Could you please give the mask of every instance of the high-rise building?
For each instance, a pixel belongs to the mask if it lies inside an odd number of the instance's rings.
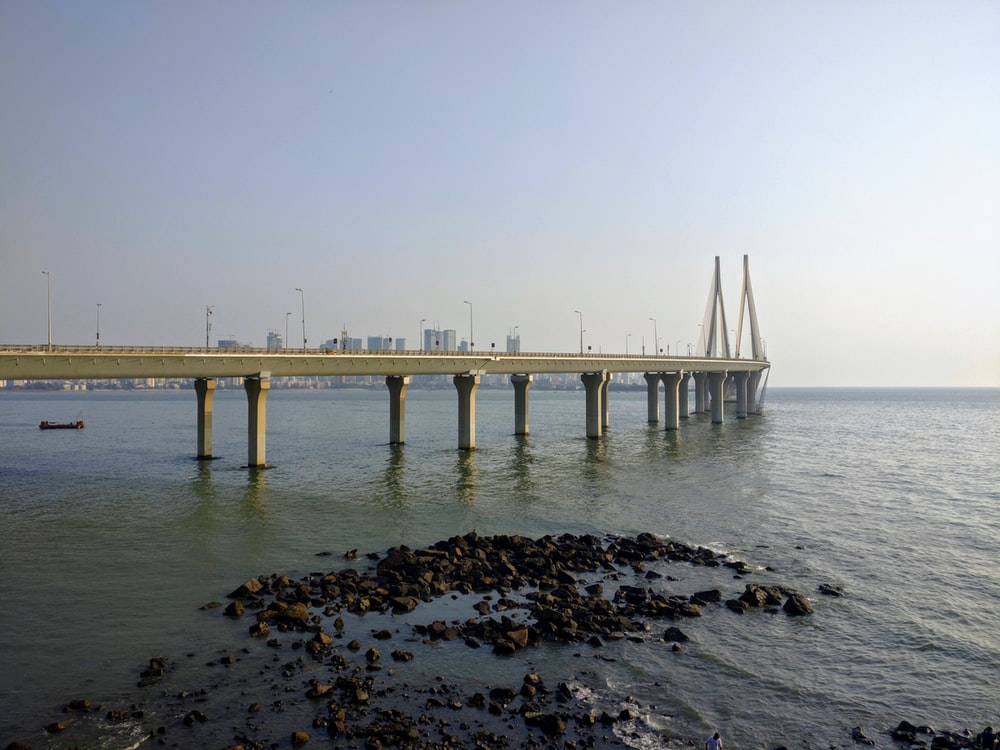
[[[270,330],[267,335],[267,349],[284,349],[284,338],[277,330]]]
[[[400,351],[406,351],[406,338],[395,338],[393,342],[395,350]]]
[[[447,329],[441,332],[441,349],[444,351],[457,351],[457,332],[453,329]]]
[[[506,338],[506,352],[511,353],[519,353],[521,352],[519,335],[512,336],[508,334]]]

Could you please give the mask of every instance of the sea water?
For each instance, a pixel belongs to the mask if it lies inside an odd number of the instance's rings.
[[[195,461],[196,395],[189,391],[83,392],[0,392],[0,746],[17,739],[41,748],[65,746],[42,729],[76,696],[103,702],[135,694],[138,671],[156,654],[175,658],[246,646],[246,625],[200,609],[251,576],[276,572],[293,576],[347,566],[343,553],[357,548],[361,568],[367,554],[403,544],[416,548],[456,534],[657,534],[730,554],[754,567],[753,581],[784,585],[809,595],[816,611],[801,619],[755,611],[741,616],[719,607],[682,626],[693,638],[678,655],[655,636],[609,643],[596,655],[573,647],[543,646],[513,662],[464,647],[430,649],[411,662],[414,673],[470,681],[518,679],[527,667],[563,679],[602,706],[630,700],[642,717],[619,735],[629,745],[653,747],[719,730],[730,747],[851,746],[850,729],[859,725],[880,747],[892,745],[885,732],[903,719],[951,731],[1000,721],[1000,389],[769,389],[763,415],[713,426],[706,415],[691,415],[675,433],[647,421],[645,392],[611,391],[611,425],[602,439],[586,440],[583,393],[536,390],[530,392],[530,436],[513,436],[513,391],[481,388],[477,394],[477,451],[458,451],[455,391],[411,388],[407,394],[406,445],[388,446],[388,399],[385,390],[272,390],[268,399],[267,470],[247,470],[246,399],[239,388],[215,396],[213,461]],[[728,599],[744,589],[729,569],[686,568],[670,570],[685,591],[719,587]],[[472,617],[468,601],[444,599],[436,607],[448,617]],[[85,430],[40,431],[38,421],[70,421],[82,414]],[[130,747],[139,740],[125,731],[99,738],[103,747]],[[823,583],[843,587],[842,598],[817,593]]]

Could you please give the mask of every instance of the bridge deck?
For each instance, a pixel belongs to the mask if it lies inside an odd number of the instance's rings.
[[[686,372],[757,371],[770,367],[767,360],[608,354],[392,351],[374,352],[240,348],[128,347],[21,346],[0,345],[0,379],[26,380],[49,379],[254,377],[266,372],[272,377],[365,375],[544,374],[596,372]]]

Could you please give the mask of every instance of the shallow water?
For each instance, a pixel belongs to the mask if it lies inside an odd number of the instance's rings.
[[[239,389],[216,394],[213,462],[195,462],[194,392],[0,393],[0,599],[5,605],[5,636],[0,642],[0,745],[19,738],[41,748],[58,741],[39,731],[68,700],[81,694],[96,700],[132,693],[138,671],[154,654],[206,653],[245,646],[245,626],[197,609],[253,575],[342,568],[344,550],[381,551],[392,545],[420,546],[457,534],[656,533],[730,553],[758,569],[754,580],[784,584],[809,594],[817,612],[805,618],[717,611],[684,626],[693,642],[679,656],[655,640],[607,644],[604,659],[573,657],[578,649],[540,648],[520,662],[502,662],[518,680],[527,666],[573,678],[606,703],[632,696],[646,708],[635,745],[656,746],[669,737],[701,737],[717,727],[734,747],[850,745],[850,728],[859,725],[882,747],[891,744],[883,732],[903,719],[949,729],[997,724],[1000,666],[1000,468],[1000,390],[770,389],[764,416],[716,425],[697,415],[672,434],[646,423],[645,393],[611,391],[611,429],[600,441],[586,440],[583,393],[531,391],[531,436],[514,437],[512,391],[479,389],[476,452],[457,452],[455,393],[411,388],[407,395],[406,446],[389,447],[385,391],[272,391],[268,401],[267,471],[246,470],[245,398]],[[413,672],[471,680],[498,669],[496,658],[463,647],[433,650],[412,663]],[[718,587],[729,597],[743,590],[728,570],[673,571],[683,589]],[[73,419],[82,408],[87,426],[83,431],[39,431],[38,421]],[[820,582],[842,585],[848,595],[834,599],[815,593]],[[105,747],[127,747],[134,737],[104,737]]]

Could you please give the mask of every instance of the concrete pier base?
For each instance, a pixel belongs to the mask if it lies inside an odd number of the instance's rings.
[[[398,376],[390,375],[385,378],[386,385],[389,391],[390,407],[389,411],[390,417],[389,431],[390,435],[389,441],[392,446],[405,443],[405,395],[411,380],[411,376]]]
[[[658,397],[659,385],[662,379],[660,373],[645,373],[643,376],[647,383],[647,410],[649,423],[657,423],[659,420],[659,401]]]
[[[213,417],[213,403],[216,386],[216,378],[197,378],[194,382],[197,399],[197,459],[212,459]]]
[[[588,438],[597,438],[602,437],[604,424],[602,398],[605,392],[605,386],[607,379],[607,371],[599,371],[601,372],[585,373],[580,376],[585,388],[586,412],[586,429]]]
[[[669,431],[679,429],[679,410],[678,406],[679,396],[679,386],[682,376],[681,372],[675,373],[666,373],[662,374],[662,380],[664,384],[665,392],[665,397],[664,401],[665,407],[665,429]]]
[[[707,374],[708,380],[708,387],[711,405],[711,419],[713,424],[721,424],[724,420],[724,384],[728,374],[724,371],[722,372],[711,372]]]
[[[528,392],[534,377],[529,374],[511,375],[510,382],[514,389],[514,407],[515,435],[529,435],[528,404]]]
[[[474,374],[454,375],[453,382],[458,392],[458,449],[463,450],[475,450],[475,394],[480,382],[480,376]]]
[[[693,375],[695,382],[695,413],[704,413],[706,410],[706,401],[707,389],[706,387],[707,373],[703,372],[695,372]]]
[[[679,398],[678,402],[679,414],[679,419],[688,419],[690,414],[689,401],[689,384],[691,377],[691,373],[686,372],[682,372],[680,381],[678,394]]]
[[[736,415],[737,419],[747,419],[747,400],[748,373],[743,371],[733,373],[733,380],[736,396]]]
[[[244,379],[244,387],[247,395],[248,407],[248,467],[266,467],[265,449],[266,445],[266,401],[270,386],[270,373],[262,373],[256,377],[248,377]]]

